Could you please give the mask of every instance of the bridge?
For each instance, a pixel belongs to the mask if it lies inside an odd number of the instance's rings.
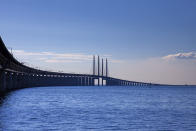
[[[18,89],[32,87],[53,86],[104,86],[102,85],[111,86],[143,86],[158,85],[160,84],[156,84],[141,82],[131,81],[110,77],[108,75],[108,63],[106,58],[105,67],[105,74],[103,68],[104,62],[102,58],[102,68],[100,68],[100,59],[98,55],[97,67],[95,64],[96,62],[95,55],[93,58],[93,73],[91,74],[81,74],[63,73],[46,71],[38,69],[33,68],[25,65],[14,58],[12,54],[9,52],[4,43],[1,37],[0,38],[0,93],[2,93],[13,90]]]

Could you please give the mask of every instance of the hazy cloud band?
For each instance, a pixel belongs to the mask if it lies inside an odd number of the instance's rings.
[[[163,57],[163,59],[169,60],[172,59],[196,59],[196,53],[194,52],[190,52],[186,53],[183,53],[171,54]]]

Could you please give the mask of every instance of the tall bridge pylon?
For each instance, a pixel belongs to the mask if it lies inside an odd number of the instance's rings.
[[[105,80],[105,86],[106,84],[106,79],[108,76],[108,61],[106,57],[105,62],[105,63],[104,65],[104,60],[105,59],[101,58],[101,64],[100,61],[100,57],[98,54],[97,58],[97,62],[96,61],[96,57],[94,54],[93,59],[93,75],[96,76],[96,74],[98,78],[94,80],[97,80],[97,85],[99,85],[97,86],[102,85],[103,87],[104,83]],[[97,63],[97,67],[96,64]],[[105,67],[103,66],[105,65]],[[97,70],[97,74],[96,72]]]

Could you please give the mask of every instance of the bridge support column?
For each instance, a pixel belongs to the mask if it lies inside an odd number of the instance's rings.
[[[78,76],[76,77],[77,81],[77,86],[80,86],[81,85],[80,81],[80,77]]]
[[[107,86],[107,77],[105,80],[105,86]]]
[[[79,77],[80,83],[79,81],[81,87],[82,85],[82,77],[81,76]]]
[[[17,76],[18,78],[18,88],[21,88],[22,86],[22,78],[20,72]]]
[[[18,85],[17,80],[17,75],[18,74],[14,73],[12,75],[13,84],[12,87],[13,89],[17,89],[18,87],[17,83]]]
[[[33,76],[33,85],[34,87],[38,86],[37,83],[38,82],[37,75],[35,73]],[[55,81],[55,80],[54,79],[54,81]]]
[[[92,77],[89,77],[89,86],[92,86]]]
[[[24,87],[24,88],[28,87],[28,81],[29,83],[28,76],[27,74],[23,74]]]
[[[82,80],[82,86],[85,86],[85,77],[83,75]]]
[[[12,86],[12,74],[9,72],[7,72],[6,83],[6,90],[11,90]]]
[[[98,76],[98,86],[100,86],[100,78]]]
[[[85,76],[85,86],[88,86],[88,77]]]
[[[19,88],[24,88],[25,87],[24,84],[25,86],[24,74],[20,74],[21,83],[21,87]]]
[[[37,73],[36,78],[37,82],[36,80],[36,86],[38,86],[39,88],[40,84],[40,77]]]
[[[76,84],[76,80],[75,76],[70,77],[72,78],[72,82],[73,86],[74,86],[78,85]]]
[[[74,81],[74,86],[77,86],[78,85],[77,81],[78,83],[77,76],[75,76],[73,77]]]
[[[31,74],[28,75],[29,82],[28,83],[28,87],[32,87],[33,85],[33,75]]]
[[[88,77],[88,86],[92,85],[91,84],[91,79],[92,78]]]
[[[109,86],[111,85],[111,80],[112,79],[108,78],[106,80],[106,85]]]
[[[20,80],[19,73],[16,73],[16,83],[17,83],[16,87],[17,89],[20,88]]]
[[[92,86],[96,85],[94,83],[94,78],[91,77],[91,86]]]
[[[6,74],[3,70],[2,73],[0,75],[0,94],[2,91],[2,93],[6,91]]]

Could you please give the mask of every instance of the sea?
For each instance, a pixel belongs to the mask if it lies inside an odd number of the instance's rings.
[[[4,96],[0,97],[0,131],[114,131],[112,130],[121,131],[196,131],[196,86],[119,86],[60,86],[58,87],[38,87],[16,90],[8,93]]]

